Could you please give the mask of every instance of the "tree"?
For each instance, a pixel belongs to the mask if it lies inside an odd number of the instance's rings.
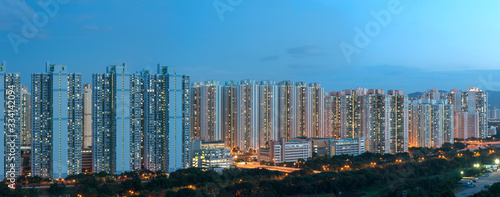
[[[201,193],[199,191],[188,188],[182,188],[184,189],[180,189],[177,193],[176,196],[179,197],[202,197]]]
[[[455,195],[453,191],[451,190],[446,190],[440,193],[440,197],[455,197]]]
[[[0,196],[7,196],[12,193],[9,187],[8,186],[5,181],[1,181],[3,182],[0,182]]]
[[[54,184],[51,184],[49,189],[48,190],[49,193],[53,195],[59,195],[63,193],[65,191],[66,187],[64,184],[53,183]]]

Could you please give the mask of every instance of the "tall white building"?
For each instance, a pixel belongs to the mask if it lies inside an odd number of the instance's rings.
[[[481,89],[473,87],[468,87],[468,91],[461,91],[455,88],[451,90],[446,96],[448,100],[449,104],[453,104],[454,118],[454,137],[456,138],[465,139],[473,137],[474,138],[484,138],[488,137],[488,133],[487,129],[488,123],[488,108],[487,110],[488,102],[488,96],[487,92],[481,90]],[[477,126],[478,131],[474,131]],[[476,120],[476,115],[477,117],[477,123]]]
[[[321,84],[317,83],[313,83],[309,84],[309,91],[311,91],[311,112],[310,116],[312,116],[311,119],[311,128],[308,134],[308,137],[317,137],[321,138],[325,137],[325,125],[324,127],[325,119],[324,114],[325,106],[324,101],[325,103],[325,97],[324,88],[319,85]]]
[[[296,135],[292,137],[308,137],[312,132],[312,108],[311,110],[312,104],[312,92],[305,82],[298,82],[295,84],[296,88],[296,115],[297,119],[296,124]]]
[[[279,96],[278,101],[278,105],[279,115],[278,120],[279,128],[278,126],[279,132],[279,137],[284,138],[285,142],[297,136],[296,132],[297,112],[296,107],[297,109],[296,96],[296,89],[294,85],[291,81],[283,81],[278,84],[278,92]]]
[[[389,90],[388,93],[391,97],[390,106],[391,104],[390,111],[390,126],[391,148],[391,153],[400,153],[408,151],[408,99],[407,95],[404,95],[402,90]]]
[[[157,171],[172,172],[178,169],[189,167],[190,163],[189,158],[190,124],[189,120],[190,112],[190,98],[189,94],[190,88],[189,76],[181,75],[177,74],[173,68],[164,66],[158,65],[156,73],[152,71],[144,70],[142,74],[144,110],[143,122],[144,134],[144,166],[146,170]]]
[[[92,144],[92,86],[89,84],[84,84],[83,87],[83,144],[83,148],[91,148]]]
[[[21,145],[27,147],[31,148],[31,106],[32,108],[31,101],[31,93],[29,93],[27,88],[26,86],[22,86],[21,91]]]
[[[82,169],[82,109],[81,74],[68,74],[66,66],[60,65],[49,65],[47,62],[46,73],[32,74],[32,162],[32,176],[38,176],[55,178],[63,178],[69,175],[81,173]]]
[[[204,82],[193,82],[191,88],[191,137],[200,139],[204,141],[219,141],[224,139],[222,131],[222,117],[221,113],[222,107],[222,89],[220,83],[217,81],[206,81]]]
[[[236,130],[237,136],[237,145],[240,150],[257,150],[259,147],[259,112],[258,114],[259,106],[259,88],[257,83],[253,80],[242,80],[239,85],[237,89],[237,131]]]
[[[279,132],[278,127],[279,126],[278,121],[279,114],[278,107],[278,102],[279,96],[278,87],[274,81],[261,81],[259,88],[259,123],[260,143],[260,148],[264,148],[268,147],[271,140],[277,140]]]
[[[92,94],[93,96],[93,108],[92,112],[93,120],[93,135],[92,150],[94,165],[94,172],[99,172],[103,171],[109,173],[120,174],[124,172],[141,169],[141,97],[142,93],[140,75],[131,75],[127,72],[125,64],[118,66],[114,65],[107,67],[107,72],[102,74],[93,74]]]
[[[231,150],[238,147],[237,140],[238,121],[237,116],[238,118],[238,92],[237,90],[239,86],[239,81],[228,81],[223,88],[223,94],[222,92],[223,97],[222,102],[223,109],[222,110],[222,119],[223,123],[222,128],[223,135],[225,136],[226,148],[231,149]]]
[[[2,103],[0,106],[0,125],[2,125],[0,128],[2,135],[0,135],[0,140],[3,144],[2,152],[0,150],[0,181],[6,179],[9,187],[14,188],[16,183],[15,179],[21,175],[21,96],[20,74],[14,73],[6,73],[6,65],[4,61],[0,66],[0,103]]]
[[[454,139],[454,135],[453,131],[455,126],[454,122],[453,107],[446,99],[434,100],[423,98],[419,100],[412,100],[409,107],[410,114],[409,139],[411,146],[426,147],[432,147],[439,148],[446,142],[453,143]]]
[[[390,95],[386,95],[383,90],[378,90],[370,89],[368,95],[364,96],[362,102],[363,104],[362,119],[361,123],[363,124],[361,127],[364,135],[356,137],[361,137],[365,139],[366,147],[368,151],[376,153],[391,153],[391,136],[390,129],[391,97]]]
[[[467,112],[470,114],[478,114],[479,124],[479,138],[485,138],[489,137],[487,127],[488,129],[487,111],[488,101],[488,97],[487,92],[483,91],[479,88],[469,87],[467,92],[462,92],[462,111]]]

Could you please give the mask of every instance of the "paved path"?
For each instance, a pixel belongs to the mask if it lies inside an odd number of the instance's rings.
[[[472,188],[462,188],[456,191],[455,194],[458,197],[467,197],[479,192],[482,190],[487,190],[487,188],[484,188],[484,185],[491,184],[496,182],[500,182],[500,171],[498,172],[493,172],[489,174],[491,175],[487,177],[485,176],[478,177],[479,179],[477,183],[475,183],[476,187]]]
[[[294,171],[303,170],[300,168],[284,167],[276,166],[272,166],[260,165],[260,163],[254,162],[248,162],[247,164],[243,163],[235,163],[236,167],[241,168],[245,168],[249,169],[254,168],[261,168],[270,170],[275,171],[279,171],[287,173],[290,173]],[[315,173],[320,173],[320,171],[312,171]]]

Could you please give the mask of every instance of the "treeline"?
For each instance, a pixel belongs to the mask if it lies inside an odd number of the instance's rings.
[[[475,197],[500,197],[500,182],[498,182],[491,185],[488,190],[484,191],[484,190],[472,196]]]
[[[285,173],[260,169],[226,169],[220,174],[211,170],[196,168],[191,168],[175,171],[169,175],[159,172],[131,172],[118,175],[107,174],[103,172],[94,174],[82,174],[66,177],[65,183],[71,183],[75,187],[70,187],[60,183],[53,183],[48,189],[42,191],[47,194],[58,195],[66,194],[72,196],[79,194],[83,196],[177,196],[181,197],[192,196],[205,196],[209,197],[222,196],[287,196],[324,194],[348,196],[361,196],[369,193],[381,196],[402,196],[403,192],[408,196],[454,196],[452,191],[457,181],[461,178],[460,171],[464,171],[463,176],[474,176],[480,174],[483,169],[470,167],[476,163],[485,164],[493,162],[500,154],[495,153],[499,150],[487,149],[473,152],[469,151],[456,152],[463,145],[457,144],[453,146],[447,145],[439,149],[417,148],[411,148],[409,153],[390,155],[367,153],[357,156],[340,155],[336,156],[316,156],[306,161],[302,160],[288,165],[300,167],[304,169],[290,173]],[[17,189],[13,191],[6,189],[5,183],[0,183],[0,196],[35,196],[39,194],[37,189]],[[48,181],[37,178],[25,178],[17,182],[22,183],[33,181],[37,184]],[[324,171],[315,175],[314,170]],[[347,165],[349,168],[341,169]]]

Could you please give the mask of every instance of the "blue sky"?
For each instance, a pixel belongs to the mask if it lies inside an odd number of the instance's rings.
[[[92,73],[103,73],[107,65],[127,63],[130,73],[146,67],[154,68],[159,63],[175,67],[178,73],[184,73],[192,77],[192,81],[215,80],[219,81],[249,79],[261,80],[318,82],[324,86],[327,92],[358,87],[392,89],[402,89],[407,93],[425,90],[434,87],[445,90],[454,88],[465,89],[469,86],[479,86],[485,89],[500,90],[499,70],[500,22],[500,1],[438,1],[382,0],[378,1],[308,0],[153,0],[146,1],[114,0],[43,0],[39,2],[60,2],[56,11],[38,26],[34,25],[38,31],[27,36],[22,32],[26,22],[33,23],[34,16],[43,16],[47,13],[36,1],[14,0],[1,0],[0,5],[0,59],[7,62],[8,71],[22,73],[23,84],[30,84],[30,73],[44,71],[45,62],[68,65],[70,72],[83,73],[85,83],[90,83]],[[8,38],[15,34],[28,41],[18,45],[17,50]],[[342,50],[341,43],[356,48],[356,53],[349,55],[350,62]],[[355,29],[360,29],[370,41],[356,46],[356,38],[361,38]],[[381,23],[372,13],[389,13],[390,18],[380,14]]]

